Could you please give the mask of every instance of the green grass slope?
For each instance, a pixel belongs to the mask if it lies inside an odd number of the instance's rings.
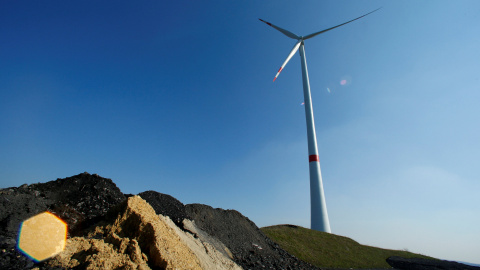
[[[385,260],[391,256],[399,256],[407,258],[413,257],[433,259],[429,257],[405,251],[383,249],[369,246],[362,245],[349,238],[332,234],[317,231],[297,226],[289,225],[278,225],[260,228],[267,236],[288,252],[297,257],[318,267],[327,268],[391,268]]]

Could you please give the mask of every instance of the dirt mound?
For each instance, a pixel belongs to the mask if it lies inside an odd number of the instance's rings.
[[[87,238],[75,237],[69,241],[67,250],[49,261],[49,266],[71,268],[78,267],[84,269],[107,269],[126,268],[135,269],[139,268],[148,269],[202,269],[199,259],[171,226],[158,217],[150,205],[138,196],[133,196],[120,206],[120,213],[113,223],[99,226],[89,233]],[[90,254],[85,257],[81,254]],[[91,238],[99,238],[99,240]]]
[[[202,230],[221,241],[231,252],[236,263],[247,269],[318,269],[318,268],[305,262],[301,261],[288,253],[267,237],[263,233],[254,223],[237,211],[231,210],[215,209],[207,205],[195,204],[186,205],[186,212],[194,220],[196,225]]]

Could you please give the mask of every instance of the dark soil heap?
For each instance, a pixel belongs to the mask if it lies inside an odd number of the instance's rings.
[[[317,267],[302,261],[285,251],[263,234],[263,233],[254,223],[237,211],[231,210],[215,209],[209,206],[200,204],[190,204],[186,206],[186,212],[195,222],[197,226],[212,236],[220,240],[231,251],[234,256],[234,261],[245,269],[318,269]]]
[[[0,246],[1,250],[0,263],[0,269],[28,269],[35,264],[15,250],[16,240],[20,225],[22,221],[44,211],[50,211],[64,220],[68,225],[68,231],[69,235],[79,234],[85,228],[101,219],[109,209],[126,199],[124,195],[111,179],[104,178],[94,174],[84,173],[67,178],[48,182],[9,188],[0,190]]]

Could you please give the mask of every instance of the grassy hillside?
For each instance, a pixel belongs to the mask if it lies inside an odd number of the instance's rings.
[[[291,225],[278,225],[274,226],[260,228],[266,235],[281,246],[285,250],[299,258],[316,266],[326,268],[391,268],[385,260],[391,256],[399,256],[407,258],[412,257],[427,258],[431,259],[433,258],[405,251],[392,250],[384,249],[362,245],[349,238],[332,234],[326,233]]]

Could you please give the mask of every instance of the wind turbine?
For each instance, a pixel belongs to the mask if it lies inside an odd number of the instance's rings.
[[[331,233],[327,210],[324,193],[320,167],[316,137],[312,104],[311,97],[309,80],[304,47],[304,41],[311,38],[364,17],[380,9],[379,8],[366,14],[354,19],[330,28],[304,36],[299,36],[289,31],[274,25],[259,18],[259,20],[274,28],[290,38],[297,40],[297,42],[278,71],[273,81],[275,81],[288,62],[299,49],[300,51],[304,96],[305,111],[306,115],[309,160],[310,182],[311,208],[311,229]]]

